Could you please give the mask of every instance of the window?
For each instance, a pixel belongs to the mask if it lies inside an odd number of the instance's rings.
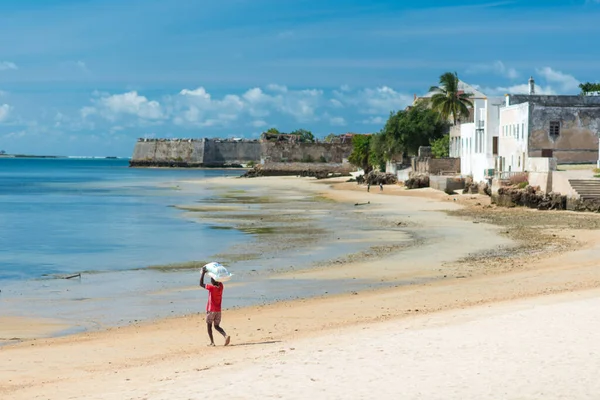
[[[550,121],[550,123],[549,132],[550,136],[555,138],[559,136],[560,134],[560,121]]]
[[[524,123],[522,123],[522,131],[521,129],[522,135],[522,139],[526,139],[524,137],[525,131],[524,127]]]

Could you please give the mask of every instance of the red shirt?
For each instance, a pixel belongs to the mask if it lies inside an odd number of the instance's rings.
[[[209,293],[206,312],[221,312],[221,308],[223,289],[223,284],[218,285],[220,286],[215,286],[211,284],[207,284],[205,289],[209,291]]]

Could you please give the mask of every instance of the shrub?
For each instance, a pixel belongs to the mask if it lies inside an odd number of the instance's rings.
[[[314,162],[314,161],[313,157],[309,154],[302,157],[301,162],[310,163]]]
[[[523,189],[527,187],[529,183],[526,180],[525,182],[521,182],[517,184],[517,186],[519,189]]]
[[[528,181],[528,177],[527,173],[521,173],[510,176],[509,181],[511,186],[515,186],[523,183],[523,182],[527,183]]]
[[[322,154],[319,158],[319,162],[323,163],[327,163],[327,160]]]

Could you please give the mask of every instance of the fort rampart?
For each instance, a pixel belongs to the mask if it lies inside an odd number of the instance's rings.
[[[241,167],[250,164],[287,163],[333,163],[338,164],[345,163],[352,150],[352,143],[312,143],[279,141],[275,142],[265,141],[228,140],[212,139],[138,139],[130,163],[131,167],[185,167],[189,168],[212,167]]]

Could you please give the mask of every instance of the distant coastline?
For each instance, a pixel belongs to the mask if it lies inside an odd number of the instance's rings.
[[[103,156],[68,156],[46,155],[38,155],[16,154],[0,154],[0,158],[23,158],[46,159],[129,159],[129,157]]]

